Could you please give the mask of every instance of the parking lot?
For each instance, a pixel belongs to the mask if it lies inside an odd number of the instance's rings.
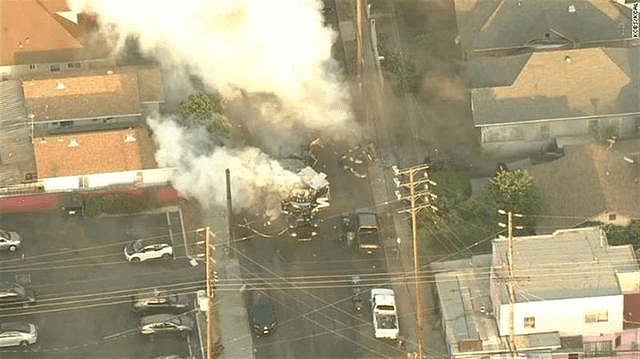
[[[204,286],[204,266],[192,267],[186,255],[181,218],[178,212],[164,212],[126,216],[114,216],[93,218],[68,216],[56,211],[31,213],[9,213],[0,215],[0,228],[18,232],[23,238],[23,246],[15,252],[4,251],[0,253],[0,280],[4,282],[27,281],[36,292],[37,302],[28,308],[0,308],[0,322],[27,321],[38,325],[38,343],[25,350],[5,347],[0,353],[1,358],[154,358],[161,355],[177,354],[187,357],[200,346],[196,336],[178,337],[160,337],[150,341],[138,333],[139,316],[131,312],[131,296],[144,289],[161,288],[175,293],[192,295]],[[174,259],[128,263],[122,250],[127,243],[138,238],[168,238],[173,241]]]

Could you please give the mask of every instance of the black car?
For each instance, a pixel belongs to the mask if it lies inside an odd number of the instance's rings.
[[[272,302],[270,297],[264,293],[260,292],[252,292],[251,304],[251,308],[250,312],[252,329],[256,336],[265,336],[270,334],[275,330],[277,323],[274,312]]]
[[[188,298],[185,296],[174,294],[165,291],[157,290],[151,290],[153,291],[143,292],[132,297],[132,311],[136,313],[144,315],[157,314],[163,314],[167,313],[172,314],[178,314],[183,313],[189,310],[190,306]]]
[[[22,285],[17,283],[2,283],[0,286],[0,307],[15,306],[27,306],[35,303],[36,299],[34,290],[30,288],[26,288]]]

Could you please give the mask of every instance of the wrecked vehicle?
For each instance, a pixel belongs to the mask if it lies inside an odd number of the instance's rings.
[[[345,173],[351,174],[358,178],[367,178],[368,166],[374,159],[373,150],[367,146],[358,145],[351,148],[339,158],[338,163]]]
[[[326,179],[326,174],[317,172],[310,167],[304,167],[298,174],[302,179],[302,187],[293,190],[289,197],[281,201],[281,213],[300,218],[303,217],[314,217],[320,208],[325,208],[329,206],[329,183]]]

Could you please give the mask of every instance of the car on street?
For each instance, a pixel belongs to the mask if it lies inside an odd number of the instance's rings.
[[[0,323],[0,347],[9,347],[16,346],[27,347],[37,342],[37,328],[34,324],[21,322],[6,322],[4,323]]]
[[[139,330],[141,334],[146,335],[171,334],[176,334],[185,335],[193,331],[194,322],[188,315],[184,314],[177,315],[169,314],[157,314],[153,315],[145,316],[140,319],[139,326]]]
[[[372,254],[376,251],[382,248],[382,243],[379,234],[379,229],[377,214],[373,209],[360,209],[355,211],[356,227],[356,237],[358,249],[361,253]]]
[[[0,250],[5,250],[14,251],[21,247],[22,243],[22,237],[17,233],[12,231],[2,230],[0,228]]]
[[[308,216],[300,217],[290,216],[288,220],[290,229],[290,234],[292,238],[298,241],[310,241],[318,235],[318,227],[320,222],[318,218],[314,216]]]
[[[36,299],[34,290],[26,287],[18,283],[0,283],[0,307],[13,306],[27,306],[35,303]]]
[[[252,292],[250,313],[252,329],[256,336],[265,336],[273,333],[277,325],[277,321],[274,312],[271,298],[267,294],[257,291]]]
[[[127,244],[124,249],[124,254],[126,259],[131,262],[140,262],[152,259],[162,258],[163,259],[168,259],[173,258],[174,253],[172,243],[169,238],[163,237],[165,238],[156,238],[138,239]]]
[[[142,292],[133,296],[132,299],[132,311],[136,313],[144,315],[159,314],[178,314],[186,312],[190,309],[189,299],[187,296],[175,294],[165,291],[154,289],[154,290]]]

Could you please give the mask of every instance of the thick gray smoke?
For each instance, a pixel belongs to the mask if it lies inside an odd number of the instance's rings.
[[[271,154],[279,154],[306,141],[305,132],[311,132],[354,137],[357,131],[352,119],[348,88],[341,80],[331,55],[331,47],[336,35],[331,29],[323,25],[321,0],[184,0],[180,2],[149,0],[69,0],[70,5],[77,11],[88,9],[97,13],[103,22],[115,27],[124,36],[134,34],[143,51],[155,55],[175,76],[169,81],[181,84],[176,87],[180,93],[188,81],[181,82],[180,75],[183,65],[200,76],[206,85],[221,94],[229,107],[228,114],[232,122],[241,124],[263,150]],[[211,148],[209,152],[193,151],[186,139],[190,136],[170,121],[150,121],[159,146],[158,160],[161,165],[179,166],[180,170],[174,184],[179,191],[193,195],[205,201],[223,202],[224,190],[211,192],[213,184],[223,184],[224,169],[230,166],[238,190],[235,199],[245,206],[259,198],[257,192],[271,191],[280,192],[296,180],[295,174],[284,170],[263,152],[255,148],[239,150]]]
[[[197,198],[205,205],[224,203],[226,194],[225,179],[225,169],[229,169],[231,174],[232,192],[235,207],[250,208],[260,203],[259,209],[272,209],[277,207],[281,198],[285,197],[293,189],[301,185],[298,175],[285,169],[277,162],[256,147],[249,147],[237,150],[229,150],[223,147],[210,147],[205,129],[199,132],[186,130],[171,119],[147,119],[159,148],[155,158],[161,167],[177,167],[174,184],[183,194]]]

